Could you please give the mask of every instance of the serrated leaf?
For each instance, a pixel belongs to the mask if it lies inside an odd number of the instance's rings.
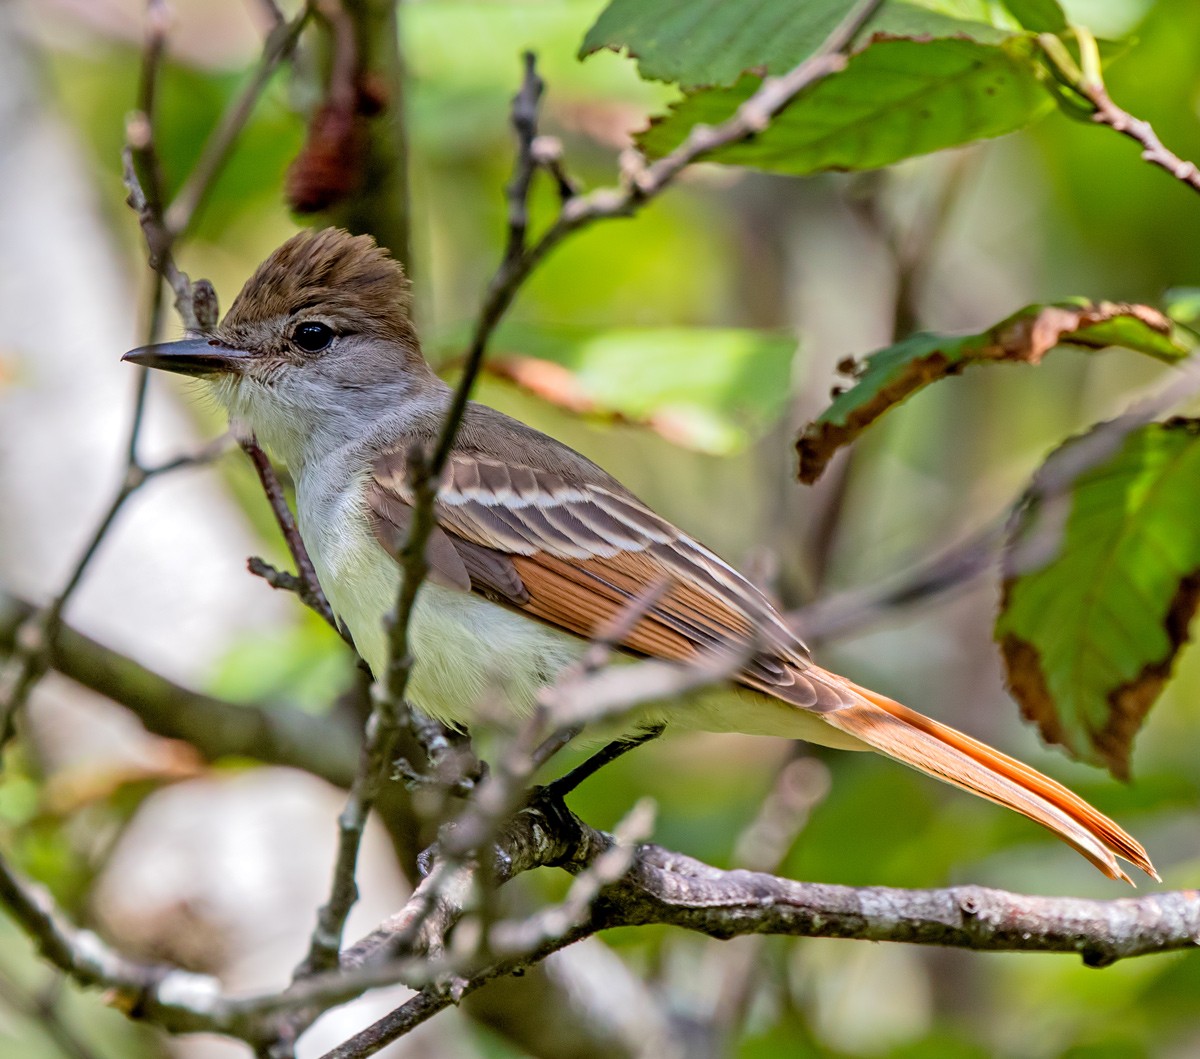
[[[776,420],[786,406],[795,340],[791,335],[742,329],[674,328],[614,329],[554,328],[511,325],[501,328],[486,369],[559,406],[579,414],[629,422],[651,428],[676,444],[717,455],[736,451]]]
[[[1132,740],[1168,678],[1200,598],[1200,521],[1194,516],[1200,492],[1200,422],[1191,419],[1149,424],[1131,432],[1115,455],[1075,477],[1067,497],[1052,495],[1025,508],[1013,530],[1006,559],[1003,601],[994,633],[1003,651],[1009,686],[1027,718],[1035,722],[1046,740],[1063,745],[1077,758],[1107,766],[1114,775],[1127,778]],[[1045,558],[1046,549],[1022,547],[1036,536],[1044,536],[1048,521],[1057,530],[1057,547]],[[1080,441],[1076,438],[1051,455],[1044,469],[1063,459]],[[1028,558],[1035,552],[1044,557],[1032,569]],[[1070,504],[1064,521],[1060,502]]]
[[[636,60],[643,79],[676,82],[684,86],[732,84],[744,70],[759,67],[773,73],[788,69],[815,51],[854,6],[854,0],[819,0],[799,5],[790,0],[670,0],[650,4],[643,0],[612,0],[589,30],[580,48],[580,59],[603,48],[626,49]]]
[[[803,433],[797,442],[800,481],[815,482],[837,449],[850,442],[892,407],[933,382],[978,363],[1036,363],[1055,346],[1066,344],[1095,349],[1118,345],[1170,362],[1186,357],[1190,350],[1168,318],[1151,306],[1081,301],[1027,306],[987,331],[962,337],[922,333],[874,353],[849,368],[855,380]]]
[[[850,58],[845,70],[823,79],[801,95],[758,136],[712,152],[705,159],[795,175],[834,170],[858,170],[882,167],[909,157],[1013,132],[1052,109],[1052,96],[1042,87],[1030,37],[1015,37],[995,45],[964,39],[879,39]],[[689,94],[638,138],[639,147],[651,157],[659,157],[676,148],[695,124],[720,124],[758,89],[761,79],[747,74],[732,88],[704,90]]]
[[[602,49],[625,50],[636,60],[642,78],[677,83],[686,88],[734,85],[740,74],[750,69],[775,74],[784,73],[813,54],[854,8],[854,0],[741,0],[612,0],[586,34],[579,54],[581,59]],[[899,36],[945,37],[958,35],[996,43],[1012,34],[989,21],[983,5],[949,0],[888,0],[858,35],[861,42],[878,32]]]

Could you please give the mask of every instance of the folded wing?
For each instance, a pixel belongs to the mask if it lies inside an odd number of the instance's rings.
[[[606,631],[653,587],[655,596],[626,634],[621,646],[638,654],[686,663],[713,652],[745,651],[747,658],[737,681],[823,719],[826,724],[915,769],[1022,813],[1068,842],[1109,877],[1130,880],[1115,861],[1118,856],[1158,878],[1143,848],[1117,825],[1057,782],[969,737],[813,664],[805,645],[792,633],[766,597],[719,557],[662,519],[602,472],[570,450],[542,447],[538,451],[581,462],[568,468],[540,467],[470,451],[453,455],[435,505],[437,527],[426,549],[434,579],[475,593],[588,639]],[[376,536],[395,555],[407,536],[412,500],[402,452],[380,455],[366,493]]]

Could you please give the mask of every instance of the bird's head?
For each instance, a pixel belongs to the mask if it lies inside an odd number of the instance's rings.
[[[133,363],[205,379],[233,418],[241,421],[290,465],[303,461],[308,444],[314,440],[326,447],[340,440],[353,440],[377,418],[386,415],[431,379],[410,316],[410,287],[401,265],[368,236],[353,236],[341,229],[329,228],[300,233],[279,247],[249,279],[218,326],[210,333],[132,350],[122,358]]]

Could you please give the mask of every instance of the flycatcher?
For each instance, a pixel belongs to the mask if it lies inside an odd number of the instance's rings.
[[[1131,881],[1116,861],[1120,857],[1158,879],[1144,848],[1121,828],[1057,782],[988,746],[820,667],[763,594],[710,550],[660,517],[597,465],[555,440],[488,407],[469,405],[437,495],[435,528],[427,550],[432,573],[418,598],[409,629],[415,662],[407,690],[414,706],[451,725],[468,725],[473,706],[498,689],[518,714],[532,710],[539,690],[585,651],[589,639],[655,584],[666,586],[620,645],[631,654],[687,663],[714,651],[746,649],[749,659],[730,684],[647,709],[639,721],[696,729],[782,736],[848,749],[870,749],[1023,814],[1064,839],[1108,876]],[[131,351],[124,360],[206,379],[232,417],[246,424],[270,453],[287,465],[295,479],[299,529],[325,593],[363,658],[377,674],[388,664],[385,618],[395,605],[401,575],[396,556],[407,535],[414,501],[405,467],[414,445],[430,446],[439,434],[452,393],[425,363],[410,316],[410,288],[401,266],[369,238],[329,229],[297,234],[258,268],[213,333]]]

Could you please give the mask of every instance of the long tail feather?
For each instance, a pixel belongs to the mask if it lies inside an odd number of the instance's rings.
[[[821,714],[826,723],[869,744],[873,749],[927,774],[1022,813],[1070,844],[1107,876],[1133,883],[1115,860],[1119,856],[1158,881],[1159,877],[1143,847],[1120,827],[1061,784],[1014,759],[954,729],[934,721],[882,695],[814,666],[805,673],[829,684],[851,700],[847,706]]]

